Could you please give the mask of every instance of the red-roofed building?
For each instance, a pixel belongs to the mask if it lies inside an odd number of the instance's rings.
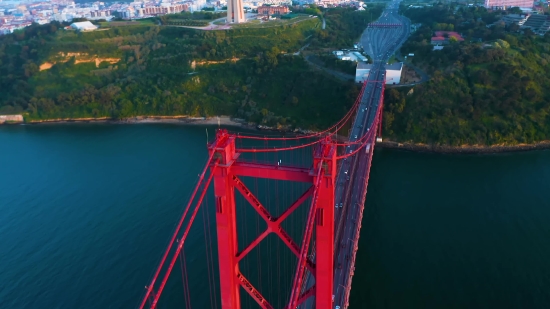
[[[431,44],[434,45],[445,45],[449,43],[449,39],[452,37],[456,39],[458,41],[464,41],[464,40],[461,35],[456,32],[450,31],[435,31],[435,36],[431,38]]]
[[[258,11],[258,15],[268,16],[277,15],[281,15],[288,14],[289,12],[289,8],[285,6],[266,6],[264,5],[257,8]]]

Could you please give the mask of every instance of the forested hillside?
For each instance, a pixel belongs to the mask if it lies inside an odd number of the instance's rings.
[[[398,88],[387,90],[384,120],[385,135],[396,141],[445,145],[485,145],[529,143],[550,139],[550,36],[536,36],[531,32],[519,33],[517,27],[500,24],[488,28],[486,23],[495,23],[504,12],[500,11],[490,13],[482,8],[460,8],[454,14],[452,7],[442,5],[431,8],[408,10],[404,13],[416,23],[420,22],[424,25],[414,34],[402,48],[402,54],[414,53],[413,62],[431,74],[431,81],[411,88]],[[452,43],[440,51],[434,51],[429,39],[435,30],[453,30],[463,34],[465,41]]]
[[[195,116],[232,115],[258,123],[283,126],[290,125],[313,128],[325,127],[337,120],[351,105],[358,92],[358,86],[352,83],[344,83],[320,72],[312,70],[302,58],[285,54],[297,52],[310,38],[324,32],[331,36],[338,36],[337,30],[320,30],[320,19],[314,18],[294,24],[269,28],[243,28],[221,31],[205,31],[179,27],[158,26],[151,22],[135,23],[103,23],[99,31],[80,33],[61,29],[62,25],[55,23],[42,26],[34,25],[12,35],[0,37],[0,86],[3,94],[0,98],[0,114],[24,113],[27,120],[62,118],[102,117],[123,118],[140,115],[186,115]],[[358,23],[349,19],[348,10],[342,8],[340,16],[345,19],[343,31],[365,26],[368,20]]]
[[[366,28],[369,23],[378,19],[384,8],[384,5],[371,5],[368,10],[361,11],[357,11],[353,9],[345,8],[333,8],[325,10],[323,15],[326,21],[326,31],[318,30],[315,34],[312,44],[314,46],[327,47],[344,48],[346,47],[351,48]]]

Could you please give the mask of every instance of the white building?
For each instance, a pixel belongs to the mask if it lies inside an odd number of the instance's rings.
[[[359,62],[362,61],[367,61],[368,59],[360,53],[358,52],[352,52],[336,51],[331,52],[340,60],[351,61]]]
[[[390,65],[386,65],[386,84],[399,84],[400,82],[403,67],[403,63],[401,62],[397,62]]]
[[[98,27],[94,25],[90,22],[89,21],[85,21],[83,22],[79,22],[73,23],[69,26],[73,29],[80,31],[92,31],[97,29]]]
[[[386,65],[386,75],[385,84],[399,84],[403,67],[403,63],[397,62],[390,65]],[[356,69],[356,75],[355,82],[362,82],[368,79],[369,72],[372,68],[372,64],[368,64],[364,62],[358,62]]]

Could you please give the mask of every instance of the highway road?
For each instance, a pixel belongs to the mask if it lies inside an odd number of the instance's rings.
[[[372,128],[383,92],[382,84],[386,77],[385,65],[389,58],[405,41],[409,35],[410,21],[398,14],[399,0],[390,2],[376,23],[385,24],[401,24],[397,27],[368,27],[361,36],[360,44],[373,60],[373,66],[369,73],[366,86],[352,126],[350,132],[349,141],[358,141],[357,145],[348,146],[345,150],[346,154],[353,153],[359,147],[364,148],[354,155],[341,161],[336,179],[337,185],[335,196],[335,230],[334,285],[333,308],[338,309],[347,308],[352,278],[355,266],[356,240],[358,239],[366,192],[367,178],[370,167],[370,160],[374,146],[374,138],[369,138],[371,142],[364,146],[360,145],[365,134],[375,134],[376,128]],[[314,308],[315,303],[313,299],[308,299],[299,308]],[[309,288],[314,280],[310,275],[304,284],[303,290]]]
[[[334,286],[334,308],[347,308],[349,295],[355,264],[356,240],[359,236],[360,227],[366,192],[367,178],[370,167],[370,160],[374,146],[369,143],[364,147],[366,151],[360,151],[354,156],[343,161],[339,170],[337,180],[339,185],[335,193],[335,263]],[[409,20],[398,15],[399,1],[393,1],[386,7],[376,24],[401,24],[397,27],[369,27],[364,31],[360,42],[363,48],[373,60],[373,66],[369,73],[365,90],[349,137],[350,141],[355,141],[376,128],[371,128],[376,117],[376,111],[383,95],[382,83],[386,80],[385,65],[388,60],[408,37],[410,27]],[[359,145],[346,147],[346,153],[354,152]]]

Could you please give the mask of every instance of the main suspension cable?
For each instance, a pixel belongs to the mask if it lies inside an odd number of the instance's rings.
[[[237,134],[237,138],[243,139],[262,140],[296,140],[317,137],[333,131],[333,130],[343,126],[343,124],[347,122],[353,113],[358,107],[362,98],[362,96],[368,82],[364,82],[359,94],[354,104],[342,119],[340,119],[337,123],[325,130],[311,134],[292,137],[268,137],[264,136],[262,137],[258,136],[244,135]]]
[[[148,288],[140,306],[140,309],[144,308],[147,301],[149,297],[152,293],[157,279],[166,260],[170,251],[170,248],[172,248],[177,237],[178,232],[181,228],[187,216],[188,211],[189,211],[205,177],[205,175],[208,170],[213,157],[215,152],[212,152],[209,157],[205,166],[201,174],[200,175],[199,180],[191,196],[183,214],[180,220],[177,225],[174,233],[171,239],[155,273]]]
[[[236,152],[245,153],[255,153],[272,152],[283,151],[287,151],[308,147],[314,145],[323,141],[323,139],[319,139],[309,143],[294,146],[284,147],[276,148],[278,147],[270,148],[250,148],[236,149]]]

